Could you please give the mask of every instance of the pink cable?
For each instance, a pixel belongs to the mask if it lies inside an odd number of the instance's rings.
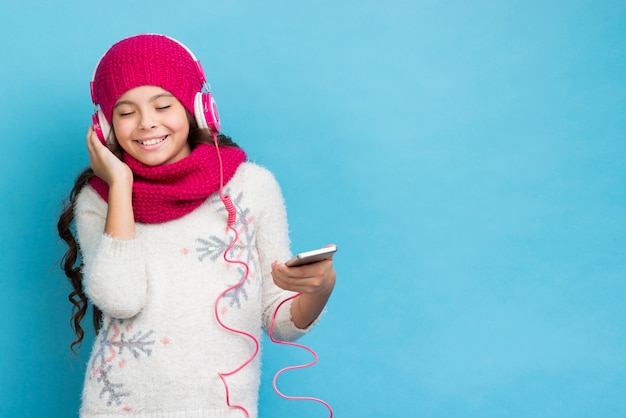
[[[220,167],[220,187],[219,194],[228,214],[227,228],[234,233],[235,237],[231,243],[224,252],[223,257],[227,263],[238,264],[244,267],[245,273],[242,279],[237,283],[229,287],[218,295],[214,305],[214,314],[217,322],[224,329],[229,331],[249,338],[254,342],[255,348],[254,353],[243,363],[235,369],[229,372],[217,372],[224,386],[227,406],[231,408],[243,411],[247,418],[251,418],[247,409],[241,405],[231,404],[230,399],[230,393],[226,377],[232,376],[240,371],[253,361],[258,354],[259,350],[259,341],[252,335],[244,331],[238,330],[228,326],[221,321],[219,314],[219,302],[227,293],[243,285],[247,279],[249,274],[249,266],[243,261],[229,259],[227,255],[239,239],[238,231],[234,227],[236,219],[236,210],[229,195],[223,195],[223,178],[222,161],[218,145],[217,134],[213,132],[213,138],[216,149]],[[281,397],[288,400],[301,400],[318,402],[326,407],[330,414],[330,418],[333,418],[333,411],[330,405],[326,402],[320,399],[312,397],[291,396],[283,394],[278,388],[276,383],[279,375],[287,371],[305,368],[315,365],[318,361],[318,357],[315,351],[308,347],[298,343],[282,341],[278,340],[273,337],[273,330],[277,314],[283,304],[301,295],[295,294],[281,302],[274,311],[269,331],[269,337],[271,341],[277,344],[286,345],[301,348],[311,353],[315,359],[311,362],[306,364],[286,367],[280,370],[274,375],[273,382],[273,387],[276,393]]]
[[[237,373],[250,364],[257,355],[259,351],[259,341],[252,335],[244,331],[235,329],[224,324],[220,318],[219,313],[219,302],[227,293],[243,285],[247,279],[249,274],[249,267],[245,262],[238,260],[230,260],[227,255],[239,239],[238,231],[233,226],[236,220],[236,210],[229,195],[223,195],[223,178],[222,161],[218,145],[217,135],[213,131],[213,138],[216,149],[220,167],[220,187],[219,194],[228,214],[227,228],[234,233],[235,237],[224,252],[223,257],[227,263],[238,264],[244,267],[245,273],[242,279],[237,283],[229,287],[218,295],[214,305],[214,313],[216,320],[222,328],[229,331],[249,338],[254,342],[255,348],[254,353],[243,363],[235,369],[229,372],[217,372],[224,386],[227,406],[231,408],[240,410],[244,412],[247,418],[251,417],[248,411],[243,405],[231,404],[229,387],[226,378]]]
[[[285,367],[277,372],[274,376],[273,381],[273,386],[276,393],[281,397],[288,400],[311,401],[317,402],[325,406],[328,410],[331,418],[333,417],[333,411],[331,406],[326,402],[319,398],[298,396],[291,396],[283,394],[278,388],[276,383],[279,375],[287,371],[306,368],[313,366],[318,362],[318,356],[316,352],[307,346],[293,342],[282,341],[274,338],[273,333],[274,326],[277,314],[282,305],[289,301],[301,296],[301,294],[296,294],[284,300],[279,304],[274,312],[270,326],[269,333],[269,337],[272,342],[278,344],[296,347],[306,350],[313,355],[314,360],[309,363]]]

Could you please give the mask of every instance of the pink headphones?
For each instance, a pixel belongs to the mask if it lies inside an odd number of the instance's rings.
[[[193,60],[199,77],[203,85],[202,90],[195,94],[194,105],[194,114],[199,128],[209,130],[216,133],[220,131],[220,122],[218,110],[216,102],[210,91],[210,86],[207,82],[202,66],[190,49],[180,42],[172,38],[167,38],[178,44],[185,49]],[[95,74],[102,59],[102,56],[96,66],[90,84],[91,95],[95,110],[92,116],[92,123],[94,131],[102,142],[105,143],[111,132],[111,128],[99,105],[95,102],[94,87]]]

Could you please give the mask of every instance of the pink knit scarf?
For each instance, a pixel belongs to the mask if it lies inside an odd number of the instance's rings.
[[[200,144],[193,150],[189,156],[175,163],[157,166],[147,166],[126,153],[123,154],[123,160],[131,169],[134,174],[132,201],[135,220],[142,223],[160,223],[179,218],[189,213],[199,206],[212,194],[220,189],[220,169],[218,156],[214,146],[206,144]],[[238,167],[246,158],[244,151],[240,149],[231,147],[220,147],[220,153],[223,164],[223,179],[224,185],[231,179]],[[93,176],[88,182],[104,200],[108,202],[108,184],[98,177]]]

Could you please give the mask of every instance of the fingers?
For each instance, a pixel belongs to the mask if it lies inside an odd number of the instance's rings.
[[[91,159],[94,155],[99,148],[100,147],[105,147],[99,139],[92,126],[90,125],[88,129],[86,137],[86,141],[87,149]]]
[[[104,146],[100,142],[92,127],[93,126],[89,126],[86,137],[86,143],[87,149],[91,162],[92,169],[94,165],[98,165],[98,160],[103,157],[98,157],[99,147]]]
[[[89,153],[91,154],[93,146],[92,148],[91,144],[92,140],[91,141],[91,136],[93,133],[93,129],[91,125],[90,125],[87,132],[86,137],[86,145]]]
[[[119,180],[131,181],[132,175],[129,167],[120,160],[107,146],[103,144],[94,131],[92,125],[87,129],[86,140],[86,144],[90,160],[90,166],[95,174],[111,186],[112,182]]]
[[[316,263],[297,267],[288,267],[277,261],[272,264],[272,274],[275,284],[283,289],[301,293],[312,294],[329,294],[334,287],[336,275],[330,258]]]

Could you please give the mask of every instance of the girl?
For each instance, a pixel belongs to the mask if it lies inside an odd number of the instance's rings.
[[[90,303],[97,335],[87,367],[80,415],[85,417],[129,415],[135,417],[256,417],[261,364],[257,352],[261,329],[273,329],[274,338],[293,341],[308,331],[321,313],[333,289],[336,275],[331,258],[306,266],[288,267],[282,262],[290,257],[286,212],[280,189],[271,172],[246,160],[245,152],[219,131],[219,121],[212,97],[202,89],[206,84],[202,70],[190,51],[172,38],[143,34],[121,40],[110,48],[97,65],[92,84],[92,97],[99,110],[86,136],[91,167],[79,175],[58,224],[59,233],[69,246],[62,265],[74,288],[69,298],[73,305],[72,323],[77,337],[71,348],[79,347],[85,334],[80,324]]]

